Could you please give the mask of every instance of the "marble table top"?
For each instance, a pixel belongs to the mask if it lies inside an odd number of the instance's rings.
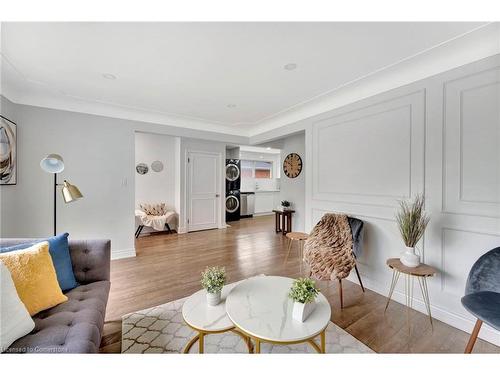
[[[182,309],[182,314],[185,322],[193,328],[201,331],[212,332],[228,330],[235,327],[226,314],[226,304],[225,302],[228,294],[236,285],[236,283],[224,286],[221,295],[221,302],[215,306],[209,306],[206,299],[206,291],[203,289],[195,293],[184,302]]]
[[[293,319],[292,315],[293,301],[287,296],[294,279],[278,276],[260,276],[243,281],[234,287],[227,297],[225,306],[227,314],[236,327],[250,335],[264,340],[285,343],[305,340],[315,337],[325,329],[331,319],[331,308],[326,298],[320,293],[316,300],[316,308],[306,320],[302,323]]]

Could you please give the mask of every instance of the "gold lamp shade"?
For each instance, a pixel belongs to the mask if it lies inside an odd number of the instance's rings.
[[[73,201],[77,200],[83,197],[83,196],[77,186],[70,184],[68,181],[64,180],[62,191],[63,198],[65,202],[65,203],[69,203]]]

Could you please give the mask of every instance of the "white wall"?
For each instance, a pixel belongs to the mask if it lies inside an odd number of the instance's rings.
[[[166,203],[169,209],[179,212],[180,206],[175,206],[179,201],[176,196],[179,191],[180,180],[176,178],[177,163],[180,163],[180,156],[177,152],[176,144],[180,138],[166,135],[137,132],[135,134],[135,166],[139,163],[145,163],[149,168],[148,173],[141,175],[135,172],[135,205],[137,209],[141,203],[157,203],[162,202]],[[164,167],[161,172],[154,172],[150,165],[157,160],[161,161]],[[172,229],[177,229],[177,218],[169,223]]]
[[[65,163],[65,169],[59,176],[60,181],[66,179],[80,188],[84,198],[69,204],[65,204],[59,191],[57,195],[58,232],[69,232],[71,238],[77,239],[102,238],[112,238],[113,257],[117,257],[135,254],[133,238],[134,224],[134,175],[134,144],[133,131],[121,120],[28,106],[16,106],[14,121],[18,124],[18,185],[0,187],[1,197],[2,237],[42,237],[52,235],[53,205],[52,193],[53,189],[53,176],[40,169],[40,160],[50,153],[57,153],[63,156]]]
[[[142,175],[135,173],[135,203],[137,208],[140,203],[150,203],[165,202],[170,209],[175,209],[175,193],[176,189],[175,170],[175,166],[178,161],[178,155],[176,155],[176,137],[156,134],[135,132],[135,166],[139,163],[144,163],[148,165],[150,171],[146,174]],[[164,169],[160,172],[153,171],[151,167],[152,162],[158,160],[163,163]]]
[[[303,167],[301,174],[297,177],[292,179],[288,177],[283,173],[281,174],[280,187],[280,200],[287,200],[291,202],[295,211],[292,222],[294,231],[304,231],[306,214],[305,207],[305,183],[309,165],[306,160],[305,149],[305,136],[304,132],[299,133],[282,139],[282,143],[281,160],[282,160],[290,153],[296,153],[302,157]]]
[[[470,332],[475,319],[461,306],[460,300],[463,295],[468,273],[474,261],[500,243],[500,56],[495,56],[367,99],[304,121],[306,132],[306,230],[310,230],[325,212],[344,212],[364,220],[366,225],[364,253],[358,260],[362,277],[367,287],[382,294],[387,294],[392,274],[385,264],[387,258],[398,256],[404,250],[394,218],[399,199],[406,198],[425,191],[427,200],[426,208],[431,220],[421,247],[424,261],[438,269],[439,273],[429,283],[433,317]],[[481,331],[481,337],[499,345],[500,334],[486,326]],[[425,311],[419,291],[415,290],[414,306],[421,311]],[[393,298],[404,302],[403,287],[401,281]],[[282,192],[286,191],[286,185],[282,183]]]
[[[181,153],[181,142],[176,143],[177,153],[182,156],[175,172],[176,180],[184,181],[184,150],[187,146],[197,149],[220,150],[225,157],[225,144],[243,144],[248,138],[154,124],[16,104],[1,96],[2,113],[18,124],[18,184],[13,186],[0,186],[1,217],[0,228],[2,238],[17,237],[41,237],[52,235],[52,176],[42,171],[39,165],[41,159],[50,153],[59,153],[65,158],[66,168],[60,176],[61,180],[65,178],[78,186],[84,195],[84,199],[65,205],[58,193],[58,232],[69,231],[71,238],[79,239],[107,238],[111,240],[113,258],[135,256],[134,235],[135,177],[134,132],[138,131],[183,137],[183,148]],[[180,207],[179,213],[183,215],[181,202],[184,198],[179,192],[176,205]],[[224,223],[222,212],[220,221]]]

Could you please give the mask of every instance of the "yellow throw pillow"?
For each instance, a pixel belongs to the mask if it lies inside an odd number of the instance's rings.
[[[19,297],[26,307],[31,316],[35,315],[39,312],[55,306],[63,302],[67,301],[67,297],[63,294],[58,282],[56,272],[49,251],[49,246],[48,242],[43,242],[34,245],[26,249],[8,252],[0,254],[0,259],[10,271],[16,289]]]

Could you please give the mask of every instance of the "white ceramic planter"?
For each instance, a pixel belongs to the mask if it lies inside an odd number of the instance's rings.
[[[413,247],[406,247],[406,251],[401,255],[400,260],[402,264],[408,267],[413,267],[411,268],[417,267],[420,263],[420,256],[415,253],[415,248]]]
[[[207,300],[207,304],[210,306],[214,306],[218,305],[221,301],[221,291],[220,291],[216,293],[211,293],[207,292],[206,296]]]
[[[314,300],[313,302],[307,303],[306,304],[298,302],[294,302],[293,307],[292,314],[292,318],[297,321],[304,322],[307,318],[314,310],[316,306],[316,304]]]

